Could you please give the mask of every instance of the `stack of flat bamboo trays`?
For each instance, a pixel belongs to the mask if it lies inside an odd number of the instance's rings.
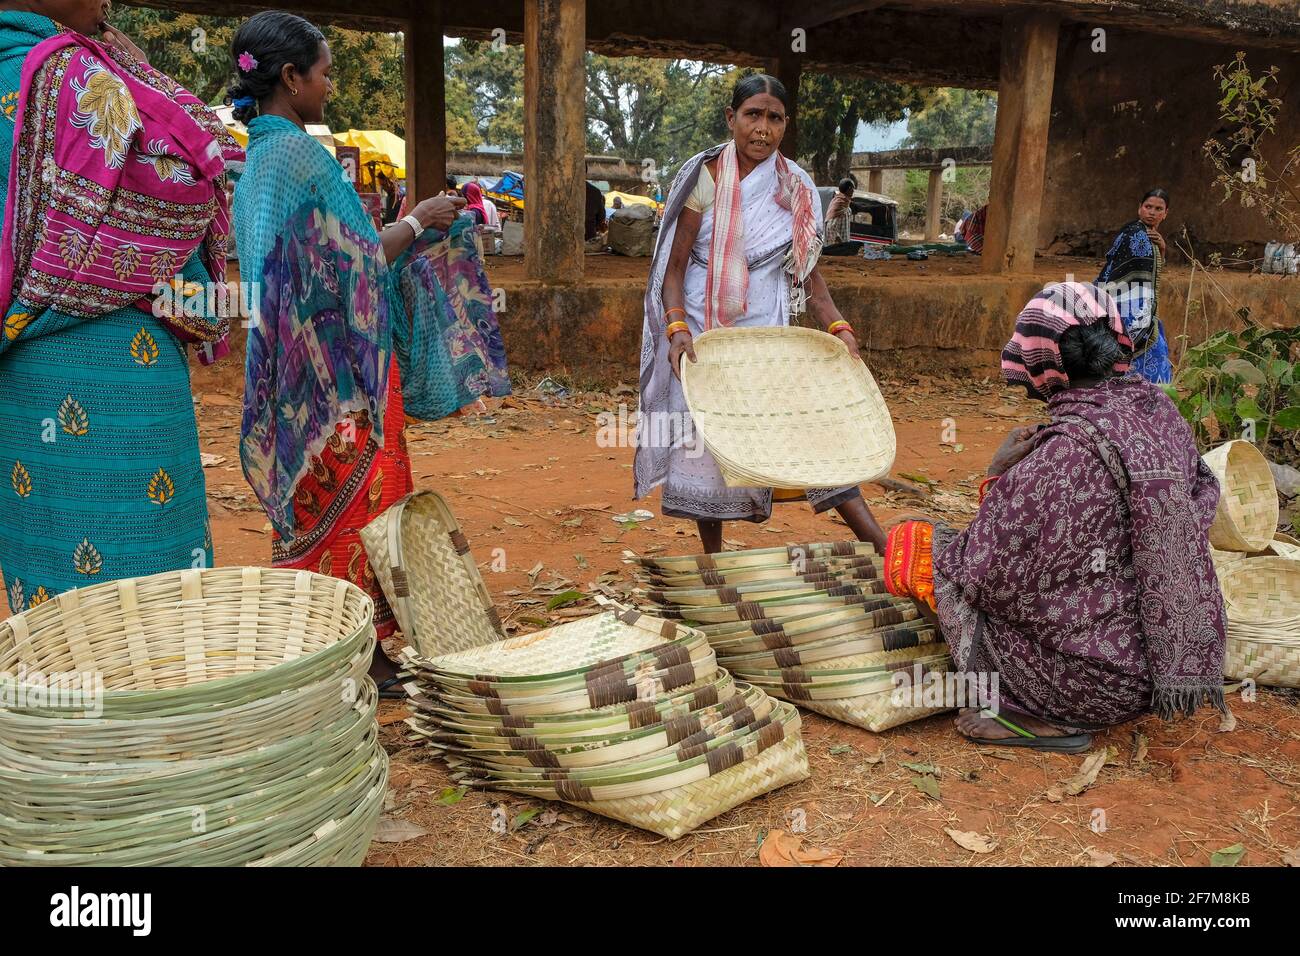
[[[682,364],[683,393],[700,439],[716,460],[727,485],[795,489],[847,486],[872,481],[890,473],[896,452],[896,436],[888,408],[866,364],[850,354],[839,339],[819,330],[791,327],[715,329],[702,334],[693,344],[697,361]]]
[[[389,761],[377,739],[375,684],[367,675],[375,640],[372,600],[348,582],[303,571],[231,568],[175,572],[72,590],[0,624],[0,861],[7,865],[357,865],[362,861],[383,805]]]
[[[1219,480],[1222,491],[1210,533],[1211,553],[1223,594],[1227,619],[1226,676],[1235,679],[1252,679],[1262,685],[1300,687],[1300,542],[1276,530],[1280,511],[1276,483],[1265,457],[1249,441],[1231,441],[1208,452],[1203,458]]]
[[[697,631],[620,607],[543,631],[429,659],[408,648],[405,667],[415,677],[408,687],[415,714],[408,722],[413,731],[444,758],[459,784],[511,791],[546,800],[557,800],[676,839],[735,806],[809,775],[797,710],[721,671],[706,638]]]
[[[948,709],[942,706],[923,706],[926,675],[947,673],[952,661],[941,635],[921,617],[914,603],[888,595],[881,579],[881,562],[868,543],[809,543],[710,555],[639,558],[646,612],[687,623],[704,633],[723,667],[740,679],[799,706],[876,733]],[[899,670],[909,672],[901,680],[894,675]]]
[[[523,636],[503,640],[498,618],[467,541],[446,502],[434,492],[419,492],[397,503],[361,532],[372,564],[410,645],[402,652],[412,716],[407,721],[413,736],[445,760],[458,783],[562,801],[675,839],[737,805],[809,775],[798,710],[736,680],[717,666],[716,656],[701,632],[615,605],[593,616]]]

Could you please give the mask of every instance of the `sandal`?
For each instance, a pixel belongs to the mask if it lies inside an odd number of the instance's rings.
[[[1001,716],[982,710],[981,716],[993,719],[1019,736],[1012,738],[988,738],[966,737],[973,743],[984,746],[1019,748],[1026,748],[1045,752],[1076,753],[1082,752],[1091,747],[1093,739],[1091,734],[1085,733],[1063,736],[1038,737]]]

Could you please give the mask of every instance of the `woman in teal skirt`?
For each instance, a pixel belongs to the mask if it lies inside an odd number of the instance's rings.
[[[0,259],[0,563],[9,609],[16,614],[71,588],[174,569],[212,566],[213,556],[185,343],[197,343],[206,362],[224,353],[228,322],[209,309],[208,282],[223,280],[228,217],[223,185],[224,165],[238,150],[218,120],[200,101],[145,64],[142,53],[103,21],[109,5],[101,0],[48,0],[21,4],[0,2],[0,165],[4,230]]]

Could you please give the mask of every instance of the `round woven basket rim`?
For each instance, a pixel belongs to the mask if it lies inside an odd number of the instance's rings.
[[[374,603],[369,595],[351,582],[302,569],[255,568],[260,574],[293,579],[302,574],[329,582],[331,587],[341,587],[360,603],[361,621],[357,628],[324,648],[248,673],[216,678],[182,686],[150,689],[105,689],[97,696],[107,710],[147,705],[156,702],[169,714],[180,714],[237,705],[264,695],[258,689],[264,684],[278,684],[305,671],[310,673],[327,661],[348,659],[354,652],[350,645],[364,642],[373,630]],[[191,572],[178,570],[142,577],[105,582],[77,590],[80,599],[117,590],[120,583],[127,580],[140,584],[181,576]],[[32,623],[61,616],[58,597],[19,614],[28,620],[29,633],[35,635],[39,629]],[[245,567],[195,569],[204,580],[213,577],[242,578]],[[30,690],[41,686],[21,681],[6,672],[0,672],[0,683],[10,683],[16,689]],[[36,716],[46,714],[57,720],[68,716],[54,709],[26,708],[21,712]],[[195,702],[192,710],[166,710],[166,705],[196,697],[204,698]],[[0,634],[12,633],[12,617],[0,622]],[[119,719],[131,719],[131,713],[122,713]],[[230,692],[243,695],[236,700]],[[210,696],[218,698],[216,702],[209,701]],[[140,716],[155,716],[149,712]]]

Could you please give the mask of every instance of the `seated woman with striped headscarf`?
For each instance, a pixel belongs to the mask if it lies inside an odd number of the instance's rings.
[[[1048,286],[1022,310],[1002,358],[1004,378],[1045,403],[1050,424],[1015,429],[992,458],[975,520],[962,532],[935,521],[903,521],[875,543],[886,555],[886,582],[892,593],[916,599],[937,616],[958,671],[978,676],[985,687],[996,674],[996,707],[959,716],[957,730],[977,743],[1076,752],[1092,744],[1088,732],[1154,712],[1167,719],[1209,703],[1223,710],[1224,605],[1209,554],[1208,533],[1220,494],[1217,481],[1199,456],[1189,428],[1162,389],[1129,371],[1132,347],[1113,299],[1094,284],[1065,283]]]

